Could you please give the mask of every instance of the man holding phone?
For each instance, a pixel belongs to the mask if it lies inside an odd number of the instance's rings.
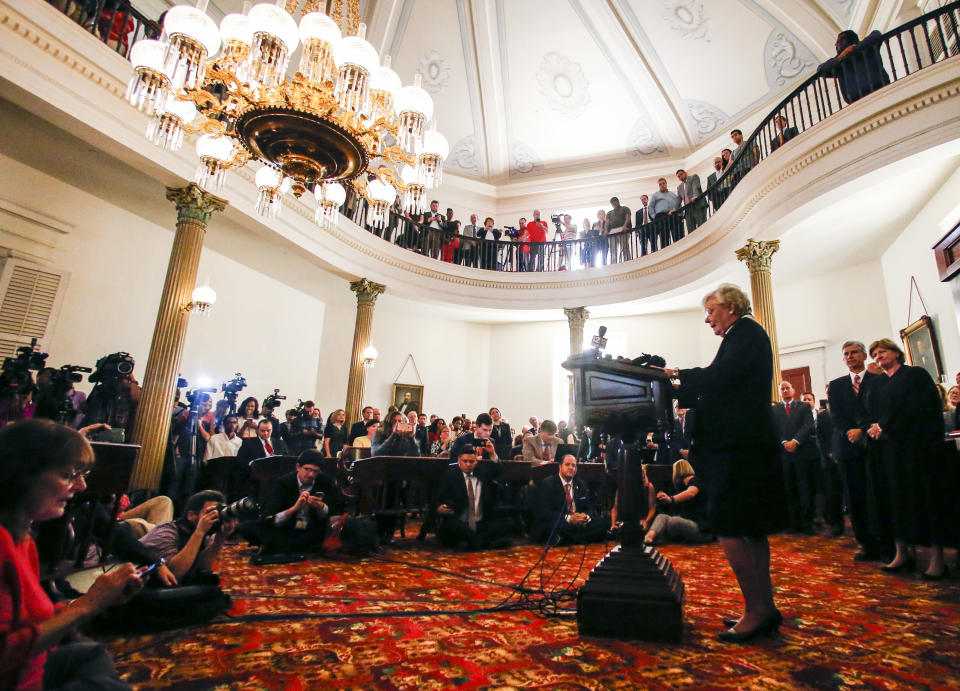
[[[493,430],[493,420],[491,415],[487,413],[480,413],[477,417],[475,428],[472,433],[460,436],[456,439],[451,447],[450,454],[451,459],[458,458],[462,449],[467,446],[474,447],[478,460],[499,460],[495,445],[491,437]]]
[[[241,524],[241,532],[252,542],[260,542],[260,548],[252,563],[281,560],[288,561],[305,553],[320,551],[329,530],[329,516],[341,513],[340,493],[333,478],[321,470],[322,454],[316,450],[306,450],[299,455],[295,471],[274,480],[270,499],[265,508],[265,518],[253,521],[246,521]]]

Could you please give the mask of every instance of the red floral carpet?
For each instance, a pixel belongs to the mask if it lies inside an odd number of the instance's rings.
[[[233,546],[218,569],[235,604],[231,615],[206,626],[110,641],[120,672],[135,688],[220,689],[513,689],[720,689],[957,689],[960,684],[960,578],[930,584],[916,577],[880,574],[875,563],[853,563],[854,543],[848,538],[778,536],[772,539],[772,564],[779,605],[786,618],[780,636],[738,647],[715,640],[721,618],[739,610],[739,590],[717,544],[660,548],[682,574],[686,587],[684,643],[672,645],[578,637],[575,620],[528,610],[483,611],[517,595],[504,585],[516,585],[540,555],[537,547],[525,544],[494,552],[457,555],[407,539],[383,551],[381,558],[250,567],[246,549]],[[531,574],[525,585],[548,590],[581,582],[605,550],[592,545],[578,574],[583,548],[551,551],[544,567]]]

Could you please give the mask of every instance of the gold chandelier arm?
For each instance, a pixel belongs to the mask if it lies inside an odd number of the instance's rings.
[[[404,150],[397,146],[392,146],[385,149],[381,156],[394,164],[401,163],[405,163],[412,166],[416,165],[416,157],[408,156]]]
[[[250,160],[250,154],[244,147],[235,145],[234,148],[234,152],[232,158],[223,165],[228,168],[242,168]]]
[[[366,176],[361,175],[351,180],[351,182],[357,194],[361,196],[366,196],[366,191],[367,183]]]

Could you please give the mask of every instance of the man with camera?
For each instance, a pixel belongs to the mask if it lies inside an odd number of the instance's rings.
[[[324,436],[320,427],[321,421],[313,416],[314,402],[310,400],[301,402],[295,410],[295,415],[290,422],[289,432],[286,438],[287,453],[291,455],[298,455],[304,451],[316,448],[316,441]]]
[[[141,388],[133,374],[134,360],[128,353],[118,352],[104,357],[97,361],[95,371],[87,379],[96,384],[87,401],[86,414],[80,426],[103,423],[109,426],[90,436],[91,440],[122,443],[128,440],[133,430],[137,406],[141,395]]]
[[[223,494],[214,490],[203,490],[192,495],[186,501],[183,515],[178,519],[157,525],[140,540],[142,544],[154,550],[181,585],[192,584],[204,585],[215,584],[219,579],[210,571],[225,542],[235,531],[238,523],[237,518],[230,516],[223,510],[226,500]]]
[[[330,516],[342,513],[341,495],[333,477],[321,471],[322,453],[317,450],[309,450],[300,454],[294,471],[276,479],[273,484],[270,498],[265,507],[264,518],[258,521],[245,521],[241,526],[241,531],[249,540],[260,544],[260,549],[253,559],[254,564],[300,559],[303,553],[320,551],[328,533]]]
[[[499,455],[491,438],[493,429],[493,420],[491,415],[487,413],[480,413],[477,418],[473,432],[460,435],[453,443],[450,450],[450,458],[458,458],[462,449],[468,446],[473,448],[478,460],[488,459],[493,460],[499,460]]]

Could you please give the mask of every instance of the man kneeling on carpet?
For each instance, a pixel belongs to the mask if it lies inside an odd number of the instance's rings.
[[[536,486],[533,501],[533,522],[529,537],[538,542],[545,542],[554,535],[553,544],[587,543],[601,540],[605,537],[609,520],[604,520],[593,507],[586,484],[576,477],[578,460],[572,455],[566,454],[559,465],[559,473],[543,479]]]
[[[495,518],[493,511],[495,499],[495,490],[492,478],[499,470],[499,464],[495,461],[491,464],[478,467],[476,448],[468,444],[460,448],[456,465],[449,468],[442,477],[438,493],[439,504],[435,512],[441,517],[437,535],[441,544],[461,551],[505,547],[512,543],[509,535],[513,528],[513,522],[508,518]]]
[[[241,532],[252,542],[260,544],[260,550],[254,558],[254,563],[263,563],[267,561],[286,561],[302,559],[304,554],[320,552],[329,531],[329,517],[342,513],[341,494],[333,477],[321,471],[322,453],[316,450],[306,450],[299,455],[295,471],[280,477],[274,481],[269,502],[265,506],[265,518],[258,521],[245,521],[241,526]]]

